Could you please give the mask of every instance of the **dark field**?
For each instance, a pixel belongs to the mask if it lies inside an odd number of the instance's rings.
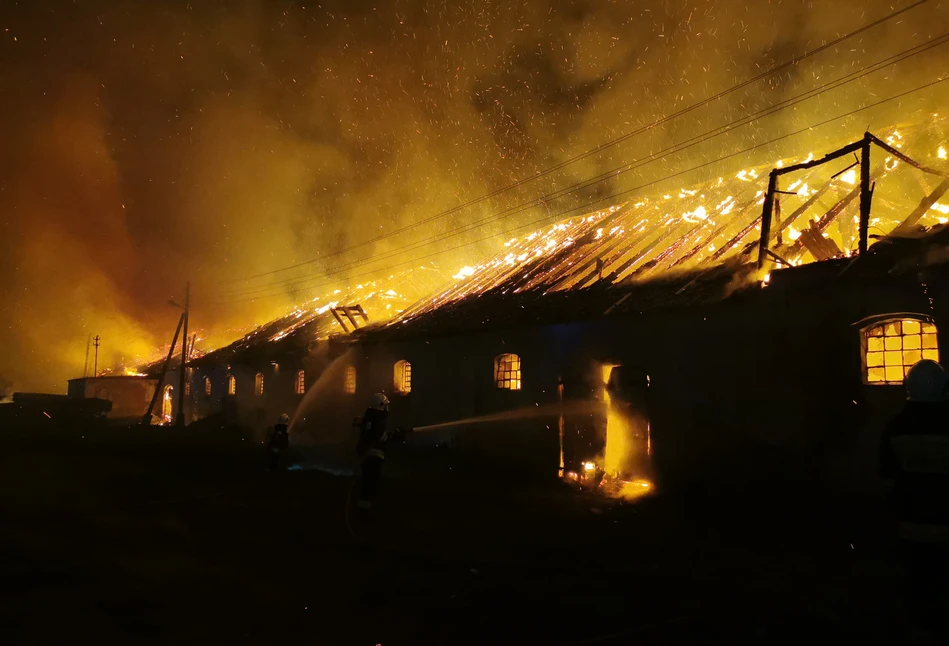
[[[759,485],[715,491],[702,486],[625,505],[557,486],[506,488],[502,475],[476,482],[428,475],[388,480],[373,518],[346,522],[346,501],[353,480],[316,471],[264,474],[262,450],[235,430],[195,437],[171,430],[52,433],[33,434],[7,429],[0,461],[0,580],[4,581],[0,641],[6,644],[502,644],[763,643],[772,644],[905,642],[902,571],[881,538],[883,523],[876,503],[823,495],[800,485],[777,490]]]

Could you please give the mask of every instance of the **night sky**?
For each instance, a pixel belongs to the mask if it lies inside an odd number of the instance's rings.
[[[913,2],[900,0],[670,1],[556,1],[285,1],[0,0],[0,223],[0,389],[65,391],[65,379],[81,374],[88,335],[102,335],[101,365],[131,365],[168,342],[178,314],[166,300],[181,297],[186,279],[194,280],[194,325],[211,345],[239,335],[236,329],[263,322],[308,295],[278,285],[257,302],[239,298],[243,290],[352,264],[354,274],[388,266],[355,264],[604,171],[947,32],[949,4],[932,1],[843,44],[633,139],[512,190],[390,238],[284,273],[238,283],[221,283],[336,252],[485,195],[716,93]],[[932,80],[949,70],[949,45],[689,151],[494,225],[500,235],[511,223],[562,209],[747,145]],[[866,128],[913,121],[946,102],[942,84],[931,91],[760,151],[757,157],[676,182],[700,181],[716,173],[858,138]],[[502,238],[424,260],[444,268],[446,277],[495,247]],[[439,245],[421,245],[405,257],[431,255]]]

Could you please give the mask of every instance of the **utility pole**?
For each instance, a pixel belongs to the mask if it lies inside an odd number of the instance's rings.
[[[187,379],[187,365],[189,352],[188,335],[188,328],[190,301],[190,280],[186,285],[183,319],[183,327],[180,374],[178,405],[178,412],[176,418],[176,425],[182,427],[185,425],[185,386]]]
[[[100,336],[96,335],[94,338],[94,342],[93,344],[95,348],[95,358],[93,376],[94,378],[97,377],[97,370],[98,350],[100,346]]]

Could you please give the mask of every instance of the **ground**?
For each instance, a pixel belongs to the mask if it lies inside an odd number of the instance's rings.
[[[901,570],[884,546],[871,502],[830,496],[802,487],[776,494],[756,485],[724,494],[700,487],[622,504],[560,486],[510,487],[502,481],[433,480],[432,476],[386,481],[382,503],[368,520],[346,512],[352,479],[313,470],[266,474],[260,446],[236,429],[195,440],[184,432],[157,429],[104,432],[13,432],[7,429],[0,461],[0,576],[5,589],[0,629],[5,644],[92,642],[102,644],[584,644],[756,642],[781,645],[842,639],[855,643],[904,642]]]

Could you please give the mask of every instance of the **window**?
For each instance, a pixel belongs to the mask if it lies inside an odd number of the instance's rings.
[[[355,394],[356,390],[356,370],[354,366],[347,366],[345,374],[344,391],[348,394]]]
[[[205,378],[205,385],[204,383],[205,388],[205,392],[206,396],[210,396],[211,394],[211,382],[210,378],[206,377]]]
[[[400,360],[394,364],[394,391],[401,394],[407,394],[411,392],[411,364],[405,360]]]
[[[184,392],[186,396],[190,396],[191,392],[192,368],[186,368],[186,375],[185,388]]]
[[[236,378],[232,375],[228,375],[227,380],[227,394],[232,396],[236,394]]]
[[[295,389],[295,393],[301,395],[305,393],[305,370],[300,370],[296,372]]]
[[[255,377],[255,394],[259,396],[264,394],[264,378],[263,374],[258,372]]]
[[[495,379],[497,388],[511,390],[521,390],[521,364],[519,356],[515,354],[502,354],[495,359]]]
[[[865,375],[867,383],[880,385],[891,384],[901,384],[905,375],[914,364],[923,359],[939,360],[936,326],[932,323],[909,319],[896,319],[882,322],[864,330],[865,350]]]

